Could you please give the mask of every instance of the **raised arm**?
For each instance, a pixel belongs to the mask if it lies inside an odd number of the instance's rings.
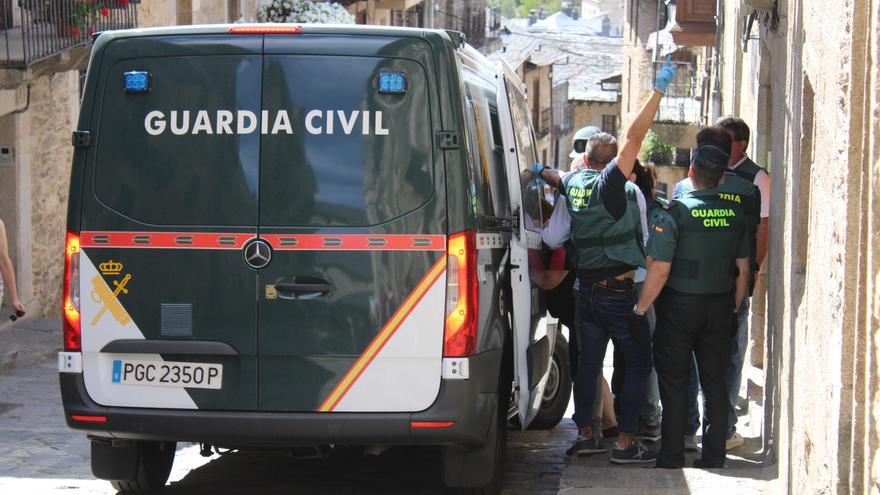
[[[676,70],[671,64],[671,56],[669,56],[656,78],[655,89],[636,115],[630,122],[626,130],[623,134],[623,140],[619,150],[616,162],[618,167],[625,177],[629,177],[633,169],[635,161],[640,151],[642,143],[648,131],[651,127],[661,99],[675,75]]]

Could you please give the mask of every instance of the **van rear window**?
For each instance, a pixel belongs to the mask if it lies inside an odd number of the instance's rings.
[[[271,112],[288,109],[294,130],[292,134],[271,132],[263,136],[261,154],[260,224],[266,226],[367,226],[385,222],[417,209],[429,200],[434,189],[432,171],[432,136],[427,78],[421,66],[411,60],[393,58],[298,55],[266,55],[264,61],[263,107]],[[390,79],[399,84],[403,76],[406,92],[379,93],[379,73],[396,75]]]
[[[94,178],[96,195],[108,207],[135,220],[156,225],[244,226],[256,224],[258,203],[260,132],[246,132],[260,116],[261,59],[259,55],[213,55],[209,56],[128,59],[114,64],[107,73],[98,129],[95,174]],[[124,88],[124,73],[133,71],[150,73],[150,91],[146,93],[125,93]]]
[[[427,78],[419,63],[397,58],[297,55],[214,55],[206,56],[128,59],[112,66],[107,76],[98,130],[95,175],[95,193],[106,206],[137,221],[158,225],[241,226],[258,224],[266,226],[366,226],[384,223],[421,207],[434,192],[431,118]],[[150,91],[139,93],[124,92],[125,72],[149,73]]]

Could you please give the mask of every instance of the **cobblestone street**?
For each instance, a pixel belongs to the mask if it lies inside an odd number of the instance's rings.
[[[91,477],[88,442],[84,434],[69,430],[64,423],[54,360],[45,358],[53,345],[44,333],[50,334],[51,322],[30,321],[0,331],[4,354],[16,353],[15,363],[7,359],[0,377],[0,494],[114,494],[110,484]],[[379,456],[364,456],[352,451],[341,451],[323,460],[299,451],[297,456],[271,452],[248,452],[200,457],[198,445],[183,444],[179,446],[169,485],[163,493],[176,494],[212,493],[243,494],[321,493],[326,494],[443,494],[437,450],[394,448]],[[751,438],[730,457],[728,469],[711,471],[688,469],[667,471],[635,466],[620,467],[609,464],[607,454],[571,459],[563,453],[575,435],[574,424],[567,420],[551,431],[509,431],[509,446],[505,474],[505,494],[708,494],[712,495],[774,493],[775,470],[762,468],[759,463],[760,438]]]

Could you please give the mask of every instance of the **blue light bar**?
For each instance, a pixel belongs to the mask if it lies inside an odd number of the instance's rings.
[[[124,73],[124,93],[146,93],[150,91],[150,75],[148,72],[140,71],[130,71]]]
[[[381,94],[405,94],[407,90],[407,78],[405,73],[399,72],[380,72],[378,75],[378,92]]]

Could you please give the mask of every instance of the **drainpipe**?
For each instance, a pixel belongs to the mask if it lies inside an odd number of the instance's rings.
[[[714,58],[713,62],[715,77],[712,83],[710,112],[711,112],[709,125],[715,123],[721,115],[721,110],[723,102],[722,83],[723,55],[723,40],[724,32],[723,0],[716,0],[716,40],[714,50]]]

